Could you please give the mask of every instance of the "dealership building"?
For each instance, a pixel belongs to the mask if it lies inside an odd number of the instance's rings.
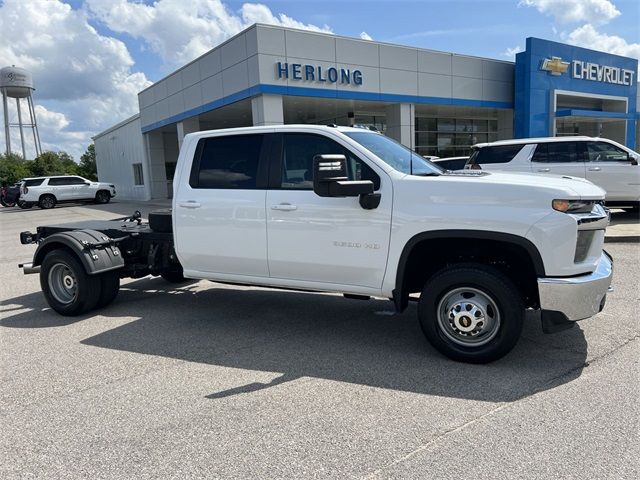
[[[139,93],[139,113],[94,136],[99,179],[117,184],[120,198],[141,200],[172,197],[171,181],[184,135],[195,131],[255,125],[306,124],[368,125],[424,155],[448,156],[467,155],[472,144],[503,139],[563,135],[604,136],[638,150],[640,110],[637,87],[638,60],[535,38],[527,38],[525,51],[517,54],[515,63],[273,26],[256,24]]]

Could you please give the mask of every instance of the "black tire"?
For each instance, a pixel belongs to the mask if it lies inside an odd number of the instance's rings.
[[[511,351],[520,337],[524,320],[525,308],[522,296],[511,280],[499,271],[491,267],[470,263],[446,268],[435,274],[424,287],[418,306],[418,314],[421,327],[429,342],[441,353],[456,361],[472,363],[486,363],[497,360]]]
[[[47,253],[41,265],[40,278],[40,283],[47,302],[53,310],[64,316],[74,316],[83,314],[93,309],[96,305],[101,295],[101,277],[88,275],[80,261],[73,253],[62,249],[58,249]],[[71,277],[70,281],[67,276]]]
[[[172,213],[171,209],[159,209],[149,213],[149,225],[152,230],[159,233],[172,233]]]
[[[167,271],[169,272],[165,272],[161,273],[161,277],[168,282],[177,284],[178,283],[182,283],[186,281],[186,279],[181,271],[175,272],[177,271]]]
[[[44,194],[46,195],[42,195],[39,199],[38,206],[42,209],[50,209],[55,207],[56,203],[56,199],[54,195],[48,194]]]
[[[105,190],[101,190],[96,193],[95,198],[95,203],[101,204],[105,204],[110,202],[111,197],[109,192]]]
[[[101,287],[101,293],[95,308],[102,308],[108,305],[114,301],[118,294],[120,285],[120,279],[117,272],[107,272],[100,275]]]
[[[22,209],[30,209],[32,208],[34,204],[30,202],[18,201],[18,207]]]

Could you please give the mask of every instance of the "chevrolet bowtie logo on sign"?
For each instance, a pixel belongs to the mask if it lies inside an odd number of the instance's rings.
[[[559,57],[551,57],[551,59],[544,59],[541,70],[547,71],[552,75],[556,76],[560,76],[561,74],[566,73],[569,67],[569,62],[565,62]]]

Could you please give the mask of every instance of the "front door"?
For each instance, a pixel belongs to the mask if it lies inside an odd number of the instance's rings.
[[[282,142],[279,161],[275,161],[276,171],[271,173],[272,182],[266,200],[269,272],[272,278],[287,279],[326,284],[381,288],[387,260],[391,221],[392,193],[391,183],[383,171],[378,171],[354,155],[344,146],[332,139],[318,134],[298,133],[286,133],[279,137]],[[313,157],[319,154],[343,154],[347,156],[350,179],[372,180],[377,191],[382,195],[380,205],[375,210],[365,210],[360,206],[358,198],[334,198],[320,197],[313,192]]]
[[[606,200],[611,201],[638,201],[640,197],[640,166],[632,163],[626,151],[608,142],[597,141],[599,142],[587,142],[587,151],[586,178],[607,191]]]
[[[265,197],[266,193],[266,175],[262,176],[260,167],[266,146],[265,134],[221,135],[200,139],[196,149],[191,172],[182,172],[181,185],[175,193],[175,232],[176,250],[185,273],[198,277],[223,279],[231,276],[253,276],[268,277],[266,239]]]
[[[561,141],[557,142],[539,143],[536,148],[531,160],[531,165],[533,173],[543,173],[557,175],[566,175],[584,178],[586,177],[584,157],[578,149],[576,142],[570,141]]]

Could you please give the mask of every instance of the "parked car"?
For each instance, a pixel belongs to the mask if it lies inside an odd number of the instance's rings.
[[[24,273],[39,273],[46,301],[61,315],[78,315],[109,304],[117,296],[120,278],[159,275],[170,281],[182,281],[184,277],[247,285],[342,293],[348,298],[366,300],[373,296],[391,299],[398,312],[405,310],[413,294],[420,294],[417,313],[423,332],[436,349],[456,360],[479,363],[495,360],[509,352],[519,340],[527,308],[540,309],[543,328],[547,333],[570,326],[601,311],[612,279],[612,259],[602,250],[608,214],[601,205],[605,191],[583,179],[469,171],[448,172],[380,133],[354,128],[305,125],[274,125],[199,132],[186,135],[180,151],[174,181],[173,211],[150,212],[148,224],[141,221],[139,212],[129,219],[38,226],[36,233],[21,232],[21,243],[38,245],[32,263],[23,265]]]
[[[94,182],[78,176],[52,176],[46,177],[30,178],[23,180],[21,187],[21,200],[28,207],[36,205],[44,209],[53,208],[57,203],[70,202],[84,202],[89,201],[97,203],[108,203],[116,194],[115,185],[102,182]]]
[[[474,145],[465,169],[479,169],[493,171],[528,172],[570,176],[584,178],[606,190],[606,205],[636,210],[640,207],[640,154],[623,145],[608,139],[591,137],[547,137],[499,141]]]
[[[18,203],[20,195],[20,190],[21,182],[18,182],[12,185],[4,186],[0,189],[0,203],[5,207],[13,207]]]
[[[469,158],[468,156],[460,156],[456,157],[438,158],[431,161],[444,169],[453,171],[458,170],[463,170]]]

